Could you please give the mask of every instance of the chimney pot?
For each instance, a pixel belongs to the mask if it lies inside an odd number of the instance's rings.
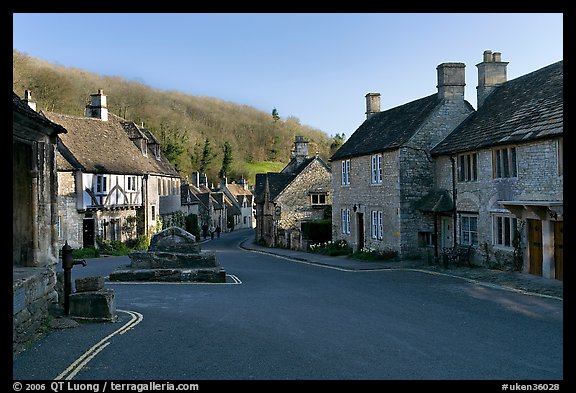
[[[507,81],[507,66],[508,62],[501,62],[501,52],[484,51],[483,62],[476,65],[478,69],[477,101],[477,108],[481,107],[486,99],[494,89]]]

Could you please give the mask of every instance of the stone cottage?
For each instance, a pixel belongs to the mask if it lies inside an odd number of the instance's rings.
[[[59,192],[57,229],[60,246],[66,241],[73,248],[95,246],[97,238],[122,241],[153,233],[157,230],[157,218],[180,209],[180,175],[161,153],[160,144],[148,129],[108,112],[106,95],[100,89],[97,94],[92,94],[90,103],[85,107],[85,115],[81,117],[48,112],[44,113],[47,118],[67,129],[68,133],[59,137],[57,161]]]
[[[228,184],[226,176],[221,181],[217,188],[217,190],[224,193],[232,207],[228,209],[228,214],[229,220],[233,220],[234,229],[252,228],[254,227],[253,220],[253,193],[249,190],[247,181],[245,179],[241,178]],[[234,215],[230,213],[234,211]]]
[[[337,174],[332,178],[333,240],[344,240],[356,251],[367,249],[376,249],[395,252],[402,258],[418,257],[427,251],[426,246],[434,243],[431,218],[413,205],[429,195],[435,188],[433,174],[434,164],[430,154],[432,148],[441,141],[475,110],[464,98],[465,68],[464,63],[444,63],[437,66],[437,92],[430,95],[384,111],[380,111],[380,93],[370,93],[366,95],[366,119],[331,158],[332,165]],[[442,209],[452,210],[450,202],[442,205]],[[441,197],[441,193],[433,198]]]
[[[34,338],[37,331],[49,315],[50,306],[57,301],[56,282],[56,266],[58,262],[58,248],[56,227],[57,215],[57,177],[55,157],[57,136],[66,133],[66,129],[37,113],[30,92],[26,90],[24,100],[13,92],[13,147],[12,151],[13,169],[13,197],[12,201],[13,225],[13,352],[18,352],[24,344]]]
[[[319,156],[308,157],[308,142],[301,136],[296,136],[291,160],[281,172],[271,172],[256,175],[255,195],[256,215],[256,241],[264,243],[269,246],[297,249],[306,249],[307,245],[303,241],[301,231],[301,224],[306,221],[319,220],[330,216],[332,200],[331,191],[331,170]]]
[[[525,272],[550,278],[563,279],[563,60],[507,82],[507,62],[503,62],[499,52],[484,51],[483,62],[478,64],[477,110],[431,151],[436,164],[435,177],[437,190],[456,188],[457,231],[459,244],[472,245],[476,249],[475,262],[509,267],[515,263]],[[446,244],[452,217],[444,215],[438,233],[440,244]],[[519,259],[514,262],[514,253]]]

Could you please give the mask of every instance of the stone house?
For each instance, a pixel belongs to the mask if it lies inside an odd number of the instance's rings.
[[[477,110],[431,151],[436,164],[435,175],[437,189],[451,189],[455,178],[457,230],[459,244],[476,247],[475,262],[510,266],[514,263],[513,254],[519,251],[521,267],[524,272],[563,280],[563,60],[510,81],[506,77],[507,62],[502,62],[500,53],[485,50],[482,62],[478,64]],[[439,241],[442,246],[448,245],[445,236],[453,217],[443,216],[439,232]]]
[[[24,344],[31,341],[49,315],[50,305],[57,302],[56,281],[56,266],[58,262],[58,247],[56,226],[57,216],[57,199],[56,143],[58,135],[66,134],[66,129],[35,112],[35,104],[32,100],[30,91],[26,91],[24,100],[13,92],[13,147],[12,151],[13,185],[12,211],[13,215],[13,353],[19,352]]]
[[[236,182],[228,183],[227,179],[225,176],[221,181],[217,188],[217,190],[224,193],[230,206],[228,210],[228,214],[229,220],[233,220],[234,229],[252,228],[254,227],[253,220],[253,213],[254,209],[253,204],[253,194],[248,188],[248,184],[242,177]]]
[[[209,226],[211,225],[215,227],[220,226],[224,232],[226,228],[227,216],[227,206],[226,199],[223,193],[218,191],[214,191],[208,186],[208,182],[206,174],[201,174],[197,172],[192,172],[192,180],[190,183],[186,182],[182,187],[181,210],[188,214],[196,214],[198,217],[198,222],[199,226],[205,225]]]
[[[256,215],[256,242],[264,242],[267,246],[306,250],[307,244],[302,237],[301,224],[306,221],[319,220],[330,216],[332,200],[331,191],[331,170],[319,156],[308,157],[308,142],[301,136],[296,136],[291,160],[281,172],[271,172],[256,175],[255,195]]]
[[[72,248],[97,246],[97,239],[123,241],[135,238],[139,235],[149,235],[157,231],[158,219],[180,209],[180,175],[161,153],[160,144],[149,130],[108,112],[106,95],[100,89],[97,94],[92,94],[90,104],[86,105],[84,117],[47,112],[43,114],[50,120],[65,127],[69,132],[59,137],[57,161],[59,192],[57,225],[59,244],[63,245],[66,240]]]
[[[370,93],[366,95],[366,119],[330,159],[337,174],[332,179],[333,226],[332,230],[333,240],[345,240],[355,251],[374,249],[396,252],[402,258],[419,257],[429,250],[425,247],[434,241],[430,227],[430,218],[420,210],[414,208],[414,204],[423,202],[435,188],[433,173],[434,165],[430,155],[431,149],[441,141],[475,110],[464,98],[465,68],[464,63],[444,63],[437,66],[437,92],[427,96],[384,111],[380,111],[380,93]],[[451,210],[451,197],[441,208]],[[443,193],[433,197],[442,199]]]

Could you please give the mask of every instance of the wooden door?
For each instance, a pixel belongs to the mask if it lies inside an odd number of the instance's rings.
[[[542,237],[542,223],[540,220],[536,220],[528,219],[528,242],[530,262],[530,269],[528,273],[541,276],[543,268],[542,265],[543,260]]]
[[[555,274],[555,278],[559,280],[563,280],[563,221],[554,222],[554,252]]]
[[[95,246],[95,221],[93,218],[83,219],[83,247],[86,247]]]
[[[357,242],[358,252],[364,248],[364,242],[365,244],[364,235],[364,217],[363,213],[357,213]]]

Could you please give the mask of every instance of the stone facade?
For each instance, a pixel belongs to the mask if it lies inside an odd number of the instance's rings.
[[[356,252],[364,248],[395,251],[403,258],[416,258],[427,255],[430,250],[422,243],[420,235],[431,223],[430,219],[415,208],[415,204],[434,188],[433,163],[430,154],[432,147],[446,136],[474,110],[463,98],[462,82],[454,83],[457,88],[444,90],[439,80],[439,97],[434,107],[417,126],[415,131],[399,145],[395,140],[391,147],[384,147],[378,151],[376,142],[369,153],[350,154],[342,159],[333,160],[333,166],[338,172],[332,179],[333,197],[333,218],[332,235],[333,240],[345,240]],[[382,174],[382,182],[374,182],[372,176],[373,157],[379,157]],[[345,167],[349,164],[349,184],[342,184],[342,162]],[[460,73],[462,65],[448,63],[448,67],[451,71],[455,69]],[[377,119],[378,114],[374,114],[373,109],[368,108],[369,119]],[[349,220],[349,227],[343,224],[343,220]],[[409,120],[408,125],[413,127],[413,121]],[[365,127],[372,127],[366,120]],[[444,76],[444,82],[451,79]],[[426,97],[432,102],[433,97]]]
[[[263,242],[269,246],[305,250],[308,245],[301,232],[301,226],[303,222],[323,219],[331,216],[332,192],[332,176],[331,171],[325,163],[318,157],[307,157],[307,142],[300,136],[296,136],[292,159],[280,173],[257,174],[256,179],[255,195],[256,215],[256,242]]]
[[[12,182],[13,247],[13,353],[19,352],[27,342],[35,338],[48,318],[50,308],[57,300],[55,266],[58,261],[57,234],[57,176],[55,159],[57,135],[66,132],[64,128],[39,115],[14,93],[13,98],[13,146],[12,150],[13,170]],[[27,101],[32,96],[27,92]]]
[[[510,265],[514,249],[512,245],[499,245],[494,241],[495,217],[503,217],[516,218],[512,211],[513,207],[506,208],[498,201],[523,201],[527,204],[548,201],[563,201],[563,176],[560,170],[560,139],[548,139],[515,146],[516,150],[518,176],[511,178],[494,178],[492,170],[493,166],[493,149],[483,149],[476,152],[478,159],[478,179],[474,182],[457,182],[458,195],[456,204],[458,212],[465,212],[477,215],[478,248],[473,258],[476,264],[485,265],[502,264]],[[542,220],[542,232],[553,235],[556,218],[547,213],[539,214],[533,209],[521,207],[517,218],[524,222],[528,219]],[[436,159],[436,168],[435,177],[440,188],[452,188],[451,163],[448,157],[442,156]],[[543,277],[554,278],[553,247],[554,239],[552,238],[548,247],[544,247],[543,264]],[[527,250],[528,227],[524,226],[521,233],[522,249]],[[524,252],[523,272],[529,272],[529,253]],[[460,220],[457,220],[457,233],[460,233]]]

